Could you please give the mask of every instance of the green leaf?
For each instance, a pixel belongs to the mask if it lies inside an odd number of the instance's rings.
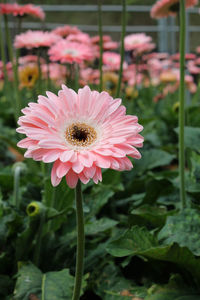
[[[170,279],[168,284],[162,285],[153,285],[150,289],[149,287],[148,293],[149,295],[145,297],[145,300],[198,300],[200,295],[199,294],[193,287],[187,285],[183,280],[179,274],[174,274],[176,275],[172,275]]]
[[[128,230],[126,231],[123,236],[116,240],[110,243],[110,244],[107,248],[107,250],[111,255],[119,257],[123,257],[129,255],[135,255],[139,252],[145,251],[147,249],[158,246],[158,243],[154,237],[146,228],[142,227],[135,226]]]
[[[134,226],[134,227],[127,231],[126,231],[124,235],[118,239],[113,241],[108,245],[107,250],[110,254],[117,257],[121,257],[129,255],[138,255],[148,259],[153,259],[161,261],[170,262],[174,263],[187,270],[191,274],[193,275],[194,279],[200,282],[200,259],[195,258],[195,257],[189,249],[185,247],[181,248],[178,244],[166,245],[159,245],[157,240],[147,229],[143,228],[139,228],[138,226]]]
[[[167,220],[166,224],[159,233],[158,235],[158,239],[160,240],[166,245],[172,244],[174,242],[178,243],[181,247],[185,246],[189,248],[194,255],[200,255],[200,242],[199,238],[200,234],[200,218],[199,211],[198,211],[194,209],[189,209],[189,208],[182,211],[177,215],[168,217]]]
[[[176,213],[176,211],[166,211],[168,210],[164,207],[158,207],[146,204],[146,205],[141,206],[138,208],[132,210],[130,220],[132,225],[137,224],[142,224],[140,225],[159,227],[164,225],[168,216]]]
[[[14,294],[15,294],[15,299],[20,300],[29,300],[29,295],[32,294],[36,295],[39,299],[46,300],[64,300],[71,299],[72,297],[74,283],[74,279],[69,273],[69,269],[64,269],[60,271],[54,272],[49,272],[44,274],[36,267],[32,264],[26,264],[28,265],[23,265],[20,269],[18,273],[18,277]]]
[[[133,297],[142,297],[147,294],[146,288],[141,286],[136,286],[133,281],[134,280],[129,280],[125,278],[124,277],[121,273],[119,268],[113,264],[110,263],[110,264],[104,267],[101,273],[100,278],[96,279],[96,284],[97,288],[96,293],[104,300],[131,300],[135,298]],[[136,298],[137,300],[141,299],[142,300],[144,298]]]
[[[114,220],[106,218],[102,218],[98,220],[92,220],[88,221],[85,225],[85,234],[88,235],[95,235],[99,233],[99,232],[103,232],[107,230],[112,228],[118,224],[118,222]]]
[[[185,146],[190,149],[194,150],[198,152],[200,152],[200,128],[198,127],[193,127],[185,126],[185,130],[184,134],[185,140]],[[179,130],[179,128],[177,128],[173,130],[178,134]]]
[[[165,151],[156,149],[150,149],[141,151],[142,153],[142,159],[137,161],[135,161],[135,168],[139,173],[143,173],[144,171],[153,169],[157,167],[164,166],[170,164],[171,162],[175,157],[175,156]]]

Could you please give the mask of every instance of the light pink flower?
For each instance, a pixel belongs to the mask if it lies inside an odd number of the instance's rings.
[[[120,63],[121,59],[120,54],[113,52],[104,52],[103,55],[103,64],[104,64],[109,67],[113,70],[119,70],[120,67]]]
[[[134,55],[141,55],[145,53],[151,52],[156,46],[154,43],[146,43],[139,45],[134,51]]]
[[[99,44],[100,40],[100,36],[98,34],[97,36],[93,36],[91,39],[91,42],[94,44]],[[112,41],[111,37],[108,35],[103,35],[102,39],[104,43],[105,42],[109,42]]]
[[[143,141],[143,137],[138,134],[144,128],[138,122],[137,116],[125,115],[127,109],[121,105],[121,99],[114,99],[106,92],[100,93],[96,91],[91,91],[87,85],[77,93],[63,85],[57,96],[51,92],[47,92],[47,97],[39,96],[38,103],[29,103],[29,106],[22,110],[25,115],[20,117],[18,123],[20,126],[16,131],[26,135],[27,137],[19,142],[18,146],[22,148],[27,148],[25,157],[40,161],[47,163],[54,162],[51,174],[51,179],[53,186],[57,186],[65,175],[67,183],[71,188],[75,187],[79,178],[85,185],[91,178],[96,183],[102,180],[101,168],[109,168],[120,171],[125,170],[130,170],[133,166],[127,155],[134,158],[138,159],[142,156],[135,147],[142,147]]]
[[[125,50],[129,51],[131,50],[135,50],[142,46],[143,45],[151,42],[152,38],[144,33],[140,33],[136,34],[131,34],[125,37],[124,42],[124,44]]]
[[[14,47],[17,48],[25,48],[29,49],[43,47],[49,47],[60,39],[61,39],[60,36],[59,36],[55,34],[47,31],[46,32],[42,31],[36,31],[28,30],[27,32],[16,35],[14,42]]]
[[[42,9],[41,7],[33,5],[33,4],[20,5],[16,3],[12,4],[6,3],[5,4],[1,3],[0,6],[0,14],[11,14],[14,16],[24,16],[28,15],[39,18],[39,19],[44,20],[45,16],[45,14]]]
[[[71,63],[75,62],[77,63],[81,63],[84,61],[89,61],[93,59],[93,54],[89,46],[85,44],[81,44],[76,42],[70,42],[66,40],[63,39],[59,41],[49,49],[50,60],[53,61],[58,61],[62,63]]]
[[[119,44],[118,42],[113,41],[109,35],[103,35],[102,39],[103,41],[103,50],[107,51],[114,50],[118,48]],[[96,47],[96,51],[100,52],[99,51],[99,46],[100,38],[99,36],[95,36],[91,38],[91,40],[92,44]]]
[[[91,40],[89,35],[86,33],[81,32],[76,34],[71,34],[67,36],[66,40],[72,42],[76,42],[85,44],[89,45],[91,44]]]
[[[100,73],[98,69],[86,68],[81,68],[80,71],[80,78],[79,83],[83,86],[87,85],[88,84],[94,84],[98,85],[99,83],[99,81]]]
[[[47,79],[48,77],[48,73],[49,71],[49,75],[50,79],[56,83],[56,85],[60,85],[66,82],[67,71],[66,67],[57,63],[50,63],[49,65],[45,64],[43,64],[41,65],[41,69],[43,77]]]
[[[176,15],[179,10],[179,0],[159,0],[152,6],[151,13],[151,17],[154,18],[161,18],[171,16],[176,16]],[[198,0],[185,0],[185,3],[186,7],[190,7],[195,5],[198,4]]]
[[[71,34],[77,34],[82,32],[76,27],[74,26],[64,25],[66,26],[61,26],[56,28],[53,30],[52,31],[53,33],[58,35],[64,38],[65,37]]]
[[[30,63],[34,62],[37,63],[38,59],[38,56],[34,55],[28,55],[20,57],[19,56],[18,62],[21,66],[22,65],[32,62]],[[40,62],[41,64],[45,62],[45,61],[41,56],[40,58]]]
[[[192,60],[196,58],[196,55],[192,53],[186,53],[185,56],[185,60]],[[171,61],[172,60],[179,61],[180,59],[180,53],[176,53],[170,56]]]

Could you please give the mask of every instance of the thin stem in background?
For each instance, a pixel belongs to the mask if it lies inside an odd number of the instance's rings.
[[[14,205],[15,205],[18,210],[20,205],[19,198],[20,180],[20,176],[21,168],[22,167],[18,166],[15,168],[14,175],[14,186],[13,197]]]
[[[21,106],[20,96],[18,86],[18,74],[17,65],[14,59],[14,57],[12,43],[11,37],[8,26],[8,22],[7,15],[4,15],[5,31],[6,35],[7,47],[8,45],[9,58],[12,64],[12,66],[14,77],[14,88],[16,96],[15,111],[15,115],[17,121],[18,119],[20,114]]]
[[[180,196],[182,207],[183,210],[186,206],[186,202],[185,181],[185,157],[184,136],[184,129],[185,115],[184,117],[185,112],[184,108],[185,102],[185,69],[184,71],[185,65],[185,34],[186,28],[185,17],[186,19],[185,12],[185,2],[184,0],[180,0],[180,50],[179,48],[180,54],[180,78],[179,99],[179,104],[180,102],[179,111],[179,167],[180,189]]]
[[[85,242],[84,233],[84,216],[83,211],[82,196],[81,183],[79,179],[76,188],[75,196],[76,200],[76,209],[77,229],[77,248],[76,261],[76,265],[75,282],[73,295],[72,300],[79,300],[81,289],[83,273],[84,263],[84,246]]]
[[[35,265],[39,267],[40,265],[40,258],[41,248],[43,232],[43,228],[45,223],[46,215],[45,217],[45,212],[41,212],[40,221],[38,232],[36,240],[36,244],[34,245],[36,245],[34,253],[33,261]]]
[[[7,75],[6,64],[6,58],[4,41],[3,36],[2,30],[0,27],[0,41],[1,57],[3,64],[3,68],[4,74],[5,84],[7,84],[8,79]]]
[[[120,97],[121,85],[123,71],[124,53],[124,41],[126,30],[126,0],[122,0],[122,23],[121,40],[120,55],[121,57],[120,66],[118,82],[116,96],[116,98]]]
[[[99,36],[99,43],[100,51],[99,56],[100,54],[99,59],[99,70],[100,74],[99,81],[99,92],[103,91],[102,90],[103,82],[103,74],[102,65],[103,49],[103,41],[102,24],[102,11],[101,4],[102,0],[98,0],[98,20]]]

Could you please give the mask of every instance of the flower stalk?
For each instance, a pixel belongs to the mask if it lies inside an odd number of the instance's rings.
[[[101,4],[102,0],[98,0],[98,20],[99,36],[99,45],[100,49],[99,58],[99,71],[100,75],[99,80],[99,92],[101,92],[103,87],[103,71],[102,67],[103,63],[102,64],[103,56],[103,41],[102,24],[102,9]]]
[[[121,58],[120,63],[119,75],[117,88],[116,97],[117,99],[120,95],[121,87],[122,75],[123,71],[124,53],[124,41],[126,30],[126,0],[122,0],[122,23],[121,40],[120,54]]]
[[[14,77],[14,88],[16,96],[16,108],[15,106],[16,121],[19,117],[21,108],[20,96],[19,94],[18,83],[18,74],[17,65],[15,61],[14,56],[12,44],[12,42],[8,26],[8,20],[6,15],[4,15],[4,19],[6,38],[8,48],[9,58],[12,64],[12,66]]]
[[[186,206],[186,202],[185,181],[185,157],[184,136],[184,131],[185,113],[184,109],[185,103],[185,69],[184,71],[185,65],[185,33],[186,29],[185,12],[185,2],[184,0],[180,0],[180,51],[180,78],[179,99],[179,104],[180,102],[179,111],[179,167],[180,189],[180,196],[182,208],[183,210]]]
[[[78,300],[80,296],[82,282],[84,263],[84,247],[85,243],[84,232],[84,216],[83,212],[82,195],[81,184],[80,179],[77,184],[75,193],[76,205],[76,209],[77,229],[77,248],[76,261],[76,265],[75,282],[73,295],[72,300]]]

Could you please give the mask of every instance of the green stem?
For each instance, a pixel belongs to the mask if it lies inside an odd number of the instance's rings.
[[[42,241],[43,229],[45,222],[45,212],[42,212],[40,218],[40,222],[39,226],[38,233],[36,241],[36,249],[35,249],[33,261],[35,265],[39,267],[40,263],[40,259],[41,247]]]
[[[19,188],[20,176],[21,168],[22,167],[18,166],[15,168],[14,175],[14,185],[13,200],[15,205],[18,210],[19,207]]]
[[[77,229],[77,246],[76,263],[76,267],[75,282],[73,295],[72,300],[78,300],[80,296],[82,281],[83,274],[84,260],[84,246],[85,242],[84,235],[84,217],[83,213],[82,198],[81,183],[79,180],[77,185],[75,194],[76,202],[76,209]]]
[[[18,74],[17,65],[15,61],[14,62],[14,57],[12,43],[11,37],[8,26],[8,22],[7,15],[4,15],[5,30],[7,43],[9,56],[10,62],[11,60],[14,76],[14,88],[16,96],[16,104],[15,111],[16,121],[19,117],[21,108],[21,104],[19,91],[18,86]]]
[[[122,8],[123,6],[122,15],[122,24],[121,39],[121,43],[120,54],[121,58],[120,65],[119,75],[117,88],[116,97],[117,99],[120,95],[121,85],[123,69],[124,55],[124,39],[126,31],[126,0],[122,0]]]
[[[179,167],[180,189],[180,196],[182,207],[183,210],[186,206],[186,202],[185,181],[185,174],[184,176],[185,168],[185,157],[184,136],[184,117],[185,111],[184,113],[185,95],[185,69],[184,71],[185,63],[185,33],[186,29],[185,16],[185,2],[184,0],[180,0],[180,50],[179,48],[180,54],[180,80],[179,97],[179,101],[180,105],[179,110]]]
[[[103,72],[102,65],[103,49],[103,41],[102,24],[102,15],[101,2],[103,1],[99,0],[98,1],[98,20],[99,36],[99,43],[100,51],[99,56],[100,54],[99,59],[99,70],[100,74],[99,81],[99,92],[103,91],[102,90],[103,82]]]
[[[3,68],[4,74],[5,84],[7,84],[8,79],[7,75],[6,64],[6,56],[5,51],[3,37],[2,30],[0,27],[0,41],[1,53],[1,57],[3,64]]]

